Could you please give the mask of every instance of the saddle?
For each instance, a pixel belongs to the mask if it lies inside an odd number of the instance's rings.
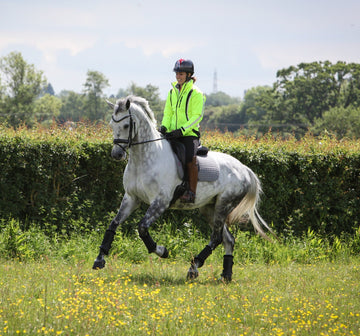
[[[198,171],[198,181],[204,181],[211,182],[217,180],[219,176],[219,168],[217,163],[213,159],[208,156],[209,149],[207,147],[200,145],[196,152]],[[177,167],[178,174],[181,179],[185,178],[184,177],[184,170],[186,169],[185,156],[185,146],[181,143],[177,141],[171,140],[171,146],[175,156]]]
[[[210,156],[208,154],[209,151],[207,147],[203,146],[199,146],[196,152],[197,163],[198,169],[198,181],[202,181],[211,182],[216,181],[219,177],[219,166],[217,162]],[[175,158],[177,170],[179,178],[183,180],[181,184],[176,187],[174,194],[173,199],[170,204],[175,203],[176,199],[184,193],[187,188],[187,181],[183,179],[185,175],[184,172],[186,168],[185,157],[185,147],[182,143],[177,141],[174,139],[170,141],[170,142]]]

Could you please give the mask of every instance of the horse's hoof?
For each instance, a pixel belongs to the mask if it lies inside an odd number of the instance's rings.
[[[164,258],[168,258],[169,254],[169,251],[165,248],[167,247],[157,245],[156,248],[155,252],[159,257]]]
[[[225,284],[231,283],[232,279],[232,275],[228,275],[222,274],[220,280],[225,283],[227,283]]]
[[[94,263],[93,268],[94,270],[101,269],[105,267],[105,259],[101,258],[103,259],[96,259]]]
[[[196,279],[199,275],[199,274],[198,270],[191,267],[190,268],[187,274],[187,280],[192,280]]]
[[[160,257],[163,258],[168,258],[169,256],[169,252],[166,247],[164,247],[164,251],[162,256]]]

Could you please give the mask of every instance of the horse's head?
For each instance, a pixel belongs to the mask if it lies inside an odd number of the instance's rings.
[[[110,124],[113,130],[113,141],[114,145],[112,149],[111,155],[114,159],[119,160],[126,158],[126,149],[131,146],[131,144],[136,133],[134,117],[131,113],[130,109],[131,101],[129,97],[124,99],[120,99],[114,104],[108,101],[107,102],[108,104],[113,110],[112,118]]]
[[[147,100],[143,98],[135,96],[128,96],[128,97],[117,100],[115,104],[107,101],[108,104],[113,110],[112,118],[110,124],[113,129],[113,141],[114,145],[111,154],[114,159],[119,160],[126,157],[126,149],[131,147],[133,145],[138,145],[164,139],[162,138],[153,139],[160,136],[156,128],[156,120]]]

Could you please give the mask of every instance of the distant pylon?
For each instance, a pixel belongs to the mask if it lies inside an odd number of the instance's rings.
[[[213,93],[217,93],[217,73],[216,68],[214,72],[213,83]]]

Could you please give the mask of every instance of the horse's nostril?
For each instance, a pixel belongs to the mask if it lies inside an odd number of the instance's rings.
[[[115,145],[112,150],[111,153],[112,158],[116,160],[120,160],[126,157],[126,152],[121,146]]]

